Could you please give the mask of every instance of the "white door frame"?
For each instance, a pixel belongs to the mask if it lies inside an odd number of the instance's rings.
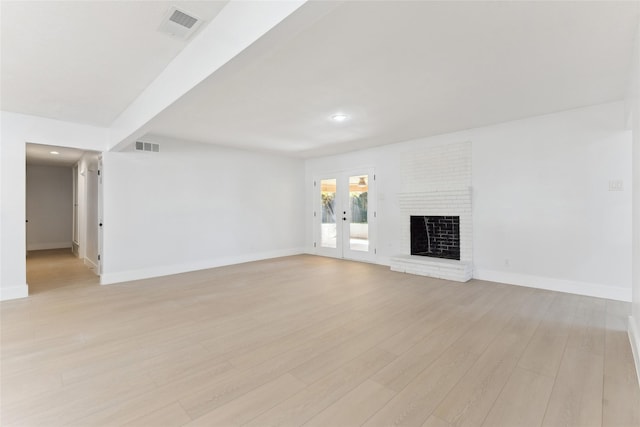
[[[95,275],[101,275],[101,228],[99,225],[101,222],[102,194],[101,155],[96,156],[91,156],[86,165],[85,174],[85,217],[84,226],[85,230],[84,241],[85,248],[84,253],[84,263],[94,269]]]
[[[98,251],[96,272],[99,276],[102,275],[103,255],[103,164],[102,153],[98,157],[98,227]]]
[[[79,250],[80,244],[80,236],[79,202],[79,166],[77,162],[72,168],[73,180],[73,208],[73,217],[72,219],[73,223],[72,236],[72,250],[75,256],[78,257],[80,256]]]
[[[316,175],[313,181],[313,230],[314,248],[317,255],[367,262],[375,262],[377,255],[376,243],[377,239],[377,228],[376,175],[373,167],[362,167],[345,171],[329,172]],[[368,216],[367,220],[368,228],[368,241],[369,245],[367,251],[351,250],[350,245],[350,237],[351,211],[349,205],[349,177],[360,175],[368,175]],[[321,180],[336,179],[335,217],[336,221],[336,248],[322,247],[321,242],[322,213],[321,198]]]

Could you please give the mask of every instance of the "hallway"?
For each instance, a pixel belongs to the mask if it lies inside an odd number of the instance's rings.
[[[29,295],[41,293],[60,288],[83,287],[99,284],[99,277],[92,269],[88,267],[68,249],[55,249],[49,250],[29,251],[27,255],[27,282],[29,286]]]

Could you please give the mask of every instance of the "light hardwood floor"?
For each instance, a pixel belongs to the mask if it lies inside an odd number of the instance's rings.
[[[118,285],[100,286],[85,267],[67,258],[65,268],[54,267],[53,254],[30,257],[29,270],[36,292],[29,299],[1,302],[1,425],[6,426],[197,426],[361,426],[411,425],[416,426],[640,426],[640,394],[625,328],[630,304],[474,280],[464,284],[391,272],[387,267],[309,256],[295,256]]]

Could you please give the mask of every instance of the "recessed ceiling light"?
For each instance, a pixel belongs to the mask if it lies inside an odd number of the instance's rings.
[[[334,121],[339,122],[343,122],[350,118],[349,117],[348,115],[342,113],[338,113],[331,116],[331,119]]]
[[[57,155],[61,154],[57,151],[50,151],[50,154]]]

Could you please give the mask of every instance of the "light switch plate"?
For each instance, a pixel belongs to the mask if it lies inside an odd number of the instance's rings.
[[[623,180],[610,180],[609,183],[609,191],[622,191],[623,189]]]

